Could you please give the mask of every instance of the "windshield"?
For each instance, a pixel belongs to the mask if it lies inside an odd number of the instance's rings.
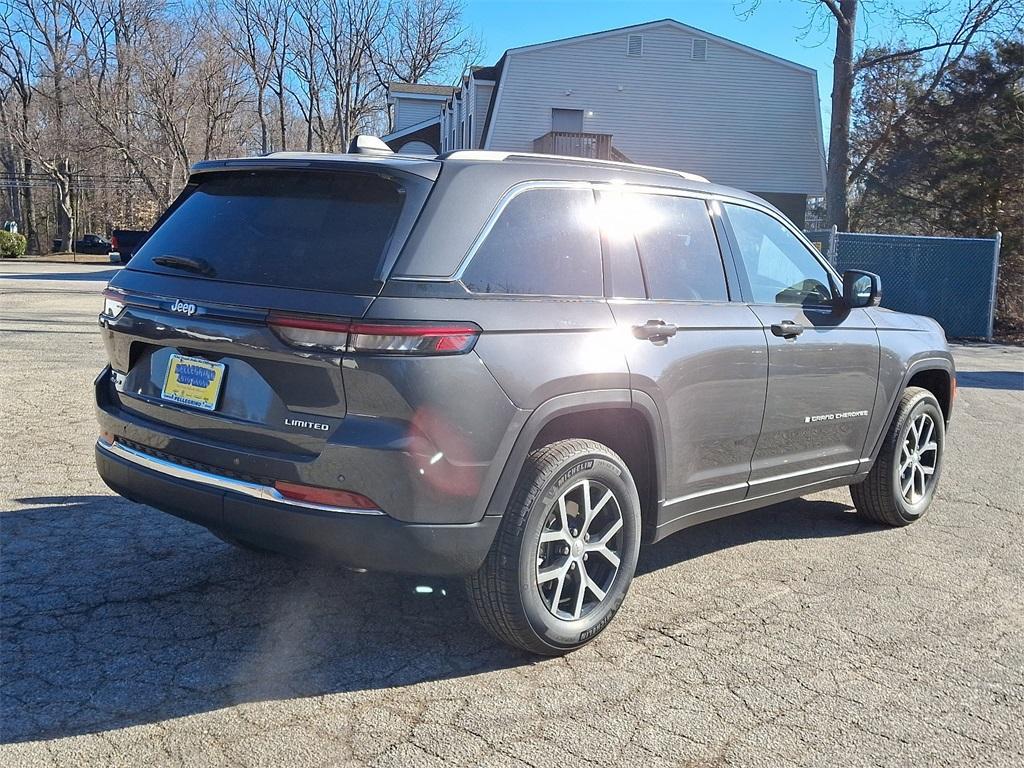
[[[396,180],[362,172],[263,170],[210,173],[187,187],[168,215],[133,258],[129,268],[232,282],[354,293],[376,293],[378,271],[405,197]],[[203,269],[187,268],[198,263]]]

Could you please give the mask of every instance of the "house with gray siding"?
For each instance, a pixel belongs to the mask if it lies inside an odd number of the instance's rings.
[[[383,139],[396,151],[447,152],[463,148],[572,155],[660,166],[701,174],[713,181],[747,190],[766,198],[802,226],[807,198],[824,195],[825,161],[816,72],[810,68],[671,20],[663,20],[507,50],[495,66],[471,69],[455,87],[392,84],[389,92],[393,131]]]

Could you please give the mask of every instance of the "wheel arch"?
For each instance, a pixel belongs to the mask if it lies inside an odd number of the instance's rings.
[[[950,419],[953,400],[953,387],[955,380],[951,370],[937,367],[927,367],[914,372],[906,382],[904,388],[915,386],[928,390],[934,395],[940,406],[944,420],[948,424]]]
[[[890,424],[895,416],[903,392],[910,386],[919,386],[931,392],[939,402],[945,422],[949,423],[952,413],[956,377],[954,364],[949,357],[927,357],[911,362],[905,370],[901,386],[896,390],[889,406],[887,415],[880,432],[877,436],[871,454],[872,460],[876,459],[883,443]]]
[[[527,456],[535,447],[570,437],[592,439],[605,445],[622,457],[634,478],[641,499],[642,541],[651,541],[657,521],[658,502],[664,478],[663,432],[659,413],[653,400],[645,394],[624,389],[579,392],[557,396],[541,404],[528,418],[517,438],[486,509],[486,515],[503,515]]]

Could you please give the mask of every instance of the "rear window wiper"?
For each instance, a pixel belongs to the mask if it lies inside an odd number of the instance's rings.
[[[215,271],[211,265],[203,259],[199,258],[174,255],[163,255],[152,258],[152,262],[158,265],[178,269],[182,269],[213,277]]]

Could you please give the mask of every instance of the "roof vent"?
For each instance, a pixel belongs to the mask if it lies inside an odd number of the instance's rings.
[[[708,43],[707,39],[699,38],[695,38],[692,43],[692,59],[696,61],[707,61],[707,51]]]
[[[642,56],[643,50],[643,36],[639,34],[628,34],[627,49],[627,56],[638,57]]]
[[[349,144],[348,151],[349,154],[375,155],[388,154],[393,154],[392,150],[380,138],[370,135],[356,135]]]

